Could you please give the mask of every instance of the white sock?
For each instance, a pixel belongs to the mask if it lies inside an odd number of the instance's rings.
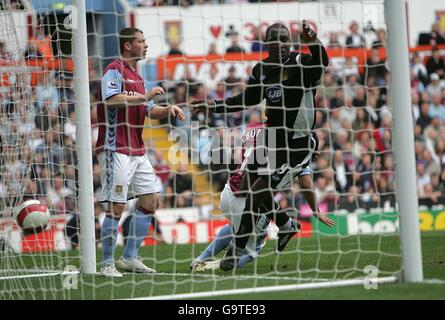
[[[280,231],[286,231],[290,229],[292,220],[290,217],[287,222],[281,226],[279,228]]]

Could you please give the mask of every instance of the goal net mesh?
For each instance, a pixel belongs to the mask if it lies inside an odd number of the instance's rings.
[[[79,236],[78,171],[76,147],[76,103],[72,35],[77,12],[73,6],[41,2],[42,8],[6,0],[0,9],[0,97],[0,299],[104,299],[173,296],[184,294],[214,294],[221,290],[253,289],[373,277],[397,276],[401,270],[394,168],[391,140],[391,106],[388,100],[388,74],[385,45],[386,31],[382,1],[309,2],[218,4],[209,3],[178,6],[143,7],[151,1],[112,1],[102,8],[87,10],[90,91],[93,156],[94,212],[96,223],[97,275],[88,275],[81,272],[80,240]],[[264,102],[243,112],[215,115],[190,113],[190,103],[208,97],[223,99],[243,92],[255,64],[268,56],[262,41],[266,27],[279,20],[291,30],[294,51],[308,52],[299,42],[298,32],[305,18],[329,50],[330,64],[320,80],[315,98],[316,122],[314,130],[319,140],[318,157],[309,164],[321,213],[333,219],[337,224],[330,228],[314,218],[296,178],[286,190],[275,193],[275,199],[282,209],[302,224],[302,230],[280,254],[275,251],[277,229],[273,221],[267,229],[266,243],[256,258],[244,266],[228,272],[221,271],[213,261],[222,259],[228,247],[209,259],[208,270],[192,272],[190,266],[229,221],[220,208],[220,194],[237,166],[244,134],[248,125],[266,118]],[[160,120],[146,119],[143,136],[148,156],[161,186],[161,204],[139,252],[142,261],[158,273],[147,275],[124,273],[123,278],[104,278],[99,273],[102,254],[100,230],[107,206],[98,202],[101,189],[99,162],[95,149],[98,132],[97,108],[99,90],[105,67],[118,57],[118,32],[129,25],[142,29],[148,44],[147,58],[138,63],[137,71],[144,77],[146,89],[160,84],[167,93],[154,99],[158,105],[179,104],[187,117],[182,121],[172,118]],[[14,209],[26,199],[38,199],[50,208],[51,222],[46,231],[25,236],[13,217]],[[136,200],[130,200],[120,220],[115,259],[121,257]]]

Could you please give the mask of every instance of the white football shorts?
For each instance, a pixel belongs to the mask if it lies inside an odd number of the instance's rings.
[[[105,150],[98,155],[100,170],[100,176],[102,187],[99,201],[104,202],[111,202],[124,203],[133,198],[146,194],[156,193],[160,192],[161,187],[147,155],[139,156],[132,156],[108,150]]]

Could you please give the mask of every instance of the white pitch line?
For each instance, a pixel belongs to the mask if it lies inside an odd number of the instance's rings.
[[[255,293],[274,292],[278,291],[299,290],[321,288],[344,287],[342,286],[364,285],[364,279],[353,279],[351,280],[346,280],[332,281],[320,283],[312,283],[292,285],[272,286],[267,287],[247,288],[227,290],[221,290],[183,294],[177,294],[157,296],[143,297],[128,299],[129,300],[173,300],[180,299],[201,298],[219,296],[239,294]],[[390,283],[398,281],[397,277],[387,277],[385,278],[378,278],[372,279],[373,283]]]
[[[193,277],[211,278],[220,279],[228,279],[226,280],[233,279],[237,280],[248,279],[253,279],[276,280],[281,280],[302,281],[332,281],[332,279],[316,278],[289,277],[285,276],[282,277],[278,276],[249,275],[232,275],[234,276],[228,275],[209,274],[189,273],[170,273],[156,272],[158,273],[146,274],[145,276],[170,276]],[[132,273],[124,273],[124,275],[137,275]]]
[[[68,272],[59,272],[45,273],[28,275],[10,276],[0,277],[0,280],[10,280],[21,279],[32,278],[45,277],[61,275],[61,276],[68,275],[76,274],[80,274],[80,272],[78,271],[72,271]]]

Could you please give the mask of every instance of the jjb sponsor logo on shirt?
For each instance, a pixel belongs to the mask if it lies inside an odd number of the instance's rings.
[[[270,101],[274,103],[278,102],[281,100],[282,96],[282,88],[277,86],[273,86],[275,87],[268,87],[266,90],[266,94]]]

